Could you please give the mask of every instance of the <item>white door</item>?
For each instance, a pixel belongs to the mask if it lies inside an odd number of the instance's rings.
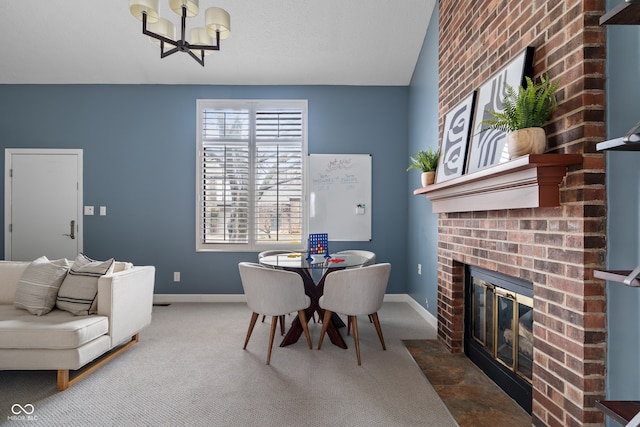
[[[6,149],[5,154],[5,259],[29,261],[44,255],[51,259],[65,258],[74,259],[82,250],[82,150]]]

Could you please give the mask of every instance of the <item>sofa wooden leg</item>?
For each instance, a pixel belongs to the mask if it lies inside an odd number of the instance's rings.
[[[57,389],[58,391],[62,391],[68,388],[69,386],[69,370],[58,370],[57,373]]]
[[[77,374],[72,379],[69,374],[69,370],[57,370],[57,390],[62,391],[73,385],[93,372],[104,365],[117,356],[135,344],[139,342],[139,334],[135,334],[130,341],[100,357],[79,370]]]

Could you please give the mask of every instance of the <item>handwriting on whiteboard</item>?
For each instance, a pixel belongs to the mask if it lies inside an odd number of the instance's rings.
[[[345,174],[344,176],[340,177],[342,185],[343,184],[356,184],[358,181],[358,179],[356,175],[352,174]]]
[[[326,168],[326,171],[329,172],[337,170],[348,170],[356,166],[354,165],[351,158],[339,159],[335,158],[335,159],[329,161]]]
[[[333,174],[324,173],[320,173],[316,176],[312,178],[312,185],[316,191],[329,191],[332,186],[343,186],[345,190],[354,190],[359,181],[357,174],[349,173],[335,169]],[[334,173],[338,170],[338,174]]]

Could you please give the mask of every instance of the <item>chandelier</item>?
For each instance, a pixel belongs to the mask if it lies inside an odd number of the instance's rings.
[[[187,53],[204,67],[204,56],[220,49],[220,40],[228,38],[230,34],[230,14],[222,8],[212,7],[205,10],[205,27],[191,28],[188,42],[185,37],[186,25],[186,18],[197,16],[199,9],[199,0],[169,0],[169,6],[177,15],[181,16],[180,38],[176,40],[174,24],[168,20],[160,17],[158,13],[158,0],[129,0],[130,13],[137,19],[142,21],[142,33],[150,37],[151,42],[160,46],[160,57],[164,58],[177,52],[183,52]],[[215,45],[212,43],[215,37]]]

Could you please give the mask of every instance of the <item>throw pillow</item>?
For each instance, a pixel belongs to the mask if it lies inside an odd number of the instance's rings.
[[[101,276],[112,272],[114,264],[114,259],[112,258],[106,261],[96,261],[80,253],[75,260],[63,282],[58,293],[56,305],[59,309],[68,311],[75,315],[82,315],[95,314],[97,311],[97,299],[98,281]]]
[[[52,261],[48,260],[45,255],[33,261],[24,271],[16,287],[14,299],[14,307],[24,309],[33,314],[40,316],[48,313],[52,310],[56,303],[56,298],[59,289],[68,271],[69,266],[66,259]]]
[[[12,305],[14,302],[17,285],[22,275],[31,262],[21,261],[0,261],[0,305]]]
[[[114,266],[113,273],[114,273],[131,269],[133,266],[133,264],[129,262],[116,261],[114,262]]]

